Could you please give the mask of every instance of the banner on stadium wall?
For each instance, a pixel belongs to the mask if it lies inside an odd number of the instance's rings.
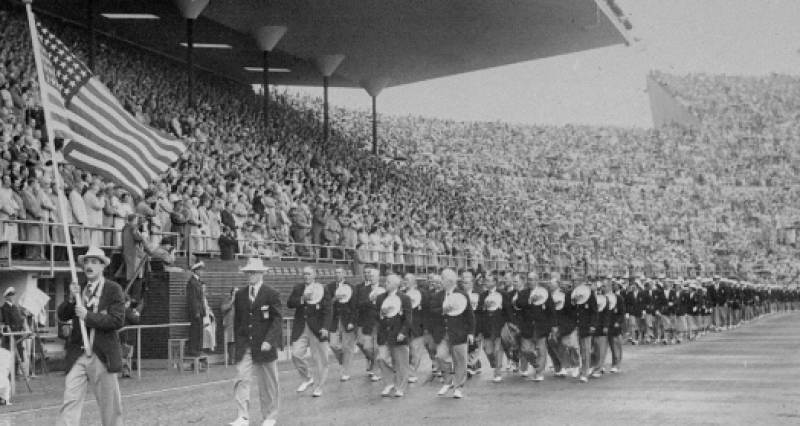
[[[647,76],[647,88],[649,97],[654,128],[658,128],[671,123],[676,123],[688,126],[699,127],[701,124],[698,118],[695,116],[650,75]]]

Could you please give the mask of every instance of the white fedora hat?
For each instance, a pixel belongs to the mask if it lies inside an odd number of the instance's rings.
[[[353,291],[351,286],[347,284],[343,284],[337,289],[335,293],[335,297],[339,303],[347,303],[351,299]]]
[[[449,316],[457,316],[462,314],[465,310],[467,306],[468,302],[466,297],[461,293],[455,292],[450,295],[444,302],[445,310],[449,312],[445,313]]]
[[[257,257],[252,257],[248,259],[248,260],[245,266],[241,267],[240,270],[242,272],[267,272],[270,268],[264,266],[261,258]]]
[[[316,305],[321,301],[324,296],[325,292],[325,288],[321,284],[317,283],[313,283],[305,287],[304,294],[307,295],[306,300],[306,305]]]
[[[531,292],[530,303],[535,306],[539,306],[546,302],[548,298],[549,293],[543,287],[538,287]]]
[[[78,262],[83,265],[86,259],[91,258],[95,258],[101,260],[102,263],[107,266],[110,262],[110,260],[100,248],[95,246],[90,246],[86,254],[78,256]]]
[[[486,310],[491,311],[495,311],[502,308],[503,302],[503,296],[499,292],[495,291],[488,295],[485,300],[484,304]]]
[[[401,299],[395,294],[393,294],[386,297],[382,304],[381,309],[381,316],[384,318],[391,318],[396,316],[400,312],[402,305]]]

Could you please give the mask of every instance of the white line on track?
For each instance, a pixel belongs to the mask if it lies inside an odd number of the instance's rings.
[[[210,382],[206,382],[198,384],[182,386],[173,388],[169,388],[123,395],[123,399],[131,398],[175,391],[188,389],[211,385],[220,384],[235,381],[235,379],[226,379]],[[17,411],[1,415],[0,418],[9,417],[26,414],[39,412],[53,409],[60,408],[61,404],[60,404],[32,409]],[[96,400],[87,398],[86,403],[96,403]]]

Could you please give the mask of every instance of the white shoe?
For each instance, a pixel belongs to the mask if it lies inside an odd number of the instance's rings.
[[[376,382],[381,380],[381,376],[376,375],[372,375],[371,380],[372,382]]]
[[[493,378],[493,382],[495,383],[499,383],[502,382],[502,377],[500,376],[496,376]]]
[[[229,426],[249,426],[249,422],[248,418],[240,417],[233,421],[234,422],[229,423]]]
[[[314,397],[320,397],[322,396],[322,392],[321,388],[316,388],[318,389],[315,389],[312,395]]]
[[[534,371],[533,367],[529,367],[529,368],[525,370],[525,371],[521,373],[521,375],[526,377],[532,375]]]
[[[268,419],[263,421],[261,426],[275,426],[276,424],[276,420],[272,419]]]
[[[542,375],[536,375],[529,380],[535,382],[540,382],[544,381],[544,376]]]
[[[587,377],[581,376],[579,380],[580,380],[580,382],[584,383],[588,382],[588,381]]]
[[[576,367],[572,368],[572,376],[573,378],[577,378],[580,374],[580,369],[579,367]]]
[[[616,367],[613,367],[610,369],[610,373],[618,373],[619,371],[620,370]]]
[[[563,377],[567,375],[567,372],[563,369],[556,371],[555,374],[556,377]]]
[[[348,375],[342,375],[340,380],[343,382],[346,382],[350,380],[350,376]]]
[[[449,385],[444,385],[440,390],[438,393],[439,396],[443,396],[447,394],[449,391],[451,386]]]
[[[411,383],[416,383],[418,380],[418,378],[414,376],[412,376],[408,378],[408,382]]]
[[[394,385],[387,385],[382,392],[381,395],[385,397],[390,395],[391,391],[394,389]]]
[[[456,389],[454,392],[453,397],[457,399],[461,399],[462,398],[462,394],[460,389]]]
[[[396,397],[403,397],[404,395],[405,394],[401,391],[396,391],[395,396]]]
[[[603,375],[604,374],[600,371],[597,371],[590,375],[593,377],[596,378],[601,378]]]
[[[314,379],[313,378],[306,382],[303,382],[297,390],[298,394],[299,393],[305,392],[308,388],[310,386],[314,383]]]

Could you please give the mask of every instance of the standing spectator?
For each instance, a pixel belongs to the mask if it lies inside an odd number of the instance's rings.
[[[29,178],[27,187],[22,192],[25,208],[27,212],[28,220],[37,221],[42,221],[43,217],[43,212],[41,202],[39,182],[37,178]],[[44,242],[43,225],[36,224],[26,225],[27,233],[26,231],[27,241],[38,243]],[[26,260],[46,260],[42,253],[42,245],[29,245],[25,251],[25,256]]]
[[[124,262],[116,273],[116,279],[124,279],[122,285],[126,287],[130,284],[130,289],[129,293],[135,300],[142,300],[142,282],[144,275],[144,267],[141,263],[145,257],[145,248],[146,241],[141,232],[140,217],[136,214],[130,214],[126,219],[127,222],[122,231],[122,253]]]
[[[238,243],[236,237],[231,229],[227,226],[223,225],[222,229],[222,233],[218,239],[218,244],[220,248],[221,258],[223,260],[231,260],[235,259],[236,252],[239,252]]]
[[[204,330],[208,318],[206,310],[206,301],[203,289],[202,277],[205,271],[205,264],[201,261],[192,265],[191,270],[193,274],[186,286],[186,297],[188,313],[190,324],[189,338],[187,344],[186,355],[192,357],[201,356],[204,336]]]
[[[72,223],[79,225],[78,227],[73,227],[70,229],[72,237],[76,245],[84,245],[88,244],[87,233],[83,227],[86,225],[88,218],[88,213],[83,198],[82,198],[78,189],[71,187],[67,187],[65,190],[65,194],[68,198],[71,209],[73,219]]]
[[[2,187],[0,187],[0,221],[2,228],[0,230],[3,239],[9,241],[17,241],[19,236],[18,233],[18,225],[15,223],[5,223],[4,220],[12,219],[16,219],[18,215],[21,206],[17,205],[11,186],[11,177],[8,175],[2,175]],[[9,244],[0,244],[0,259],[7,259],[10,257]]]
[[[311,226],[310,219],[311,219],[306,206],[302,204],[294,203],[290,215],[292,226],[292,237],[297,245],[296,247],[297,254],[301,257],[310,257],[311,255],[306,244],[308,244],[308,233]]]
[[[94,180],[91,184],[87,192],[83,196],[86,207],[87,215],[87,221],[86,226],[91,228],[103,226],[103,209],[106,203],[105,197],[101,192],[98,180]],[[103,231],[93,229],[89,229],[90,240],[89,244],[99,247],[103,246]]]

